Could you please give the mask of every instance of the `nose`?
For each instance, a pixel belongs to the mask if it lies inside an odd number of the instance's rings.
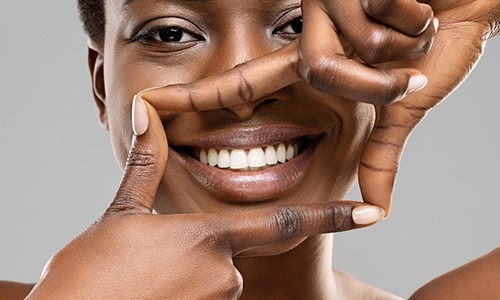
[[[233,26],[234,29],[214,41],[215,49],[210,70],[207,70],[211,75],[222,72],[241,65],[248,61],[265,55],[277,49],[276,44],[266,35],[264,30],[251,29],[249,25],[241,22],[239,26]],[[253,87],[248,84],[243,76],[240,79],[239,95],[234,96],[241,98],[241,105],[226,108],[242,119],[247,119],[252,116],[256,108],[264,102],[277,100],[273,98],[266,97],[258,99],[253,99]]]

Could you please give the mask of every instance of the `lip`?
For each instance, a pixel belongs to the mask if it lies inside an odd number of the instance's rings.
[[[297,185],[304,177],[311,165],[318,145],[324,140],[326,134],[318,131],[290,126],[262,128],[264,127],[243,128],[216,132],[193,139],[183,144],[182,147],[219,148],[241,148],[246,149],[274,144],[303,137],[315,137],[311,144],[297,156],[283,164],[255,171],[236,171],[209,166],[204,164],[181,151],[177,151],[175,146],[169,149],[171,158],[180,161],[181,165],[190,173],[197,182],[217,196],[220,201],[242,203],[268,201],[276,198],[285,193]]]
[[[278,143],[297,139],[301,137],[311,137],[318,136],[323,132],[316,130],[307,129],[300,127],[289,126],[269,127],[260,127],[243,127],[236,130],[221,130],[187,140],[178,140],[170,146],[178,147],[207,148],[227,149],[236,148],[248,149],[256,147],[260,147],[268,145],[273,145]]]

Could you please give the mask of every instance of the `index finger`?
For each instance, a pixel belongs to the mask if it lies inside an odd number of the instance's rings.
[[[159,110],[178,112],[202,111],[227,107],[237,107],[270,94],[293,83],[301,80],[300,73],[301,64],[297,45],[298,41],[296,41],[276,51],[262,57],[241,64],[225,72],[202,79],[192,83],[173,85],[145,90],[139,94]]]
[[[238,255],[257,247],[275,243],[279,243],[318,234],[350,230],[372,224],[382,219],[385,213],[382,208],[360,202],[348,201],[337,201],[333,202],[314,203],[298,205],[286,205],[249,211],[242,214],[228,215],[223,219],[225,230],[225,234],[231,244],[234,256]]]

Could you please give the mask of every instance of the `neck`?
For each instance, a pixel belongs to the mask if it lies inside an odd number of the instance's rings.
[[[332,270],[332,254],[333,238],[331,234],[315,236],[308,238],[297,247],[285,253],[275,256],[244,258],[235,258],[233,262],[242,275],[244,284],[244,288],[243,293],[240,299],[321,299],[331,299],[336,293],[335,279]]]

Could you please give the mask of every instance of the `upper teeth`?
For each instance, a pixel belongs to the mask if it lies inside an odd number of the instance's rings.
[[[207,150],[205,149],[200,150],[199,155],[199,161],[207,165],[214,166],[221,168],[228,168],[236,170],[254,168],[260,168],[269,165],[276,165],[278,162],[283,163],[293,158],[298,155],[299,148],[297,143],[287,145],[286,147],[284,143],[277,144],[279,145],[254,148],[249,150],[239,149],[234,149],[230,150],[224,149],[217,150],[212,148]]]

